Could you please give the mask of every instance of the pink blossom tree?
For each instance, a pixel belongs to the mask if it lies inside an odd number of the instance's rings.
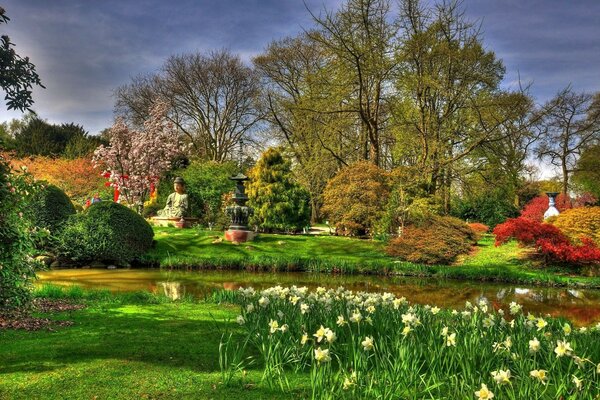
[[[172,123],[167,120],[166,116],[168,108],[165,103],[159,102],[151,108],[149,117],[144,123],[142,130],[135,130],[128,127],[122,118],[118,118],[110,130],[110,142],[108,146],[100,146],[95,150],[93,160],[94,166],[104,168],[104,176],[108,179],[108,183],[121,194],[129,205],[137,205],[140,213],[143,209],[143,204],[150,194],[151,187],[156,186],[161,176],[171,168],[173,159],[181,153],[183,149],[179,140],[179,136]]]

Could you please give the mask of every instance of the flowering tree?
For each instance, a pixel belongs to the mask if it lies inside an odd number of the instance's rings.
[[[100,146],[95,150],[93,160],[95,166],[100,166],[105,169],[104,175],[108,180],[108,184],[120,193],[130,205],[137,204],[141,213],[144,202],[151,192],[151,187],[155,186],[163,173],[170,169],[172,161],[182,150],[179,141],[179,137],[172,123],[168,122],[166,118],[167,108],[166,104],[159,102],[151,108],[148,119],[144,123],[142,130],[134,130],[129,128],[120,117],[110,129],[110,142],[108,146]]]

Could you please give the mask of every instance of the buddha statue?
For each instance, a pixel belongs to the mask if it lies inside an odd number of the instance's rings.
[[[185,181],[180,177],[176,177],[174,181],[174,188],[175,192],[170,194],[167,199],[165,208],[158,211],[158,217],[175,218],[183,218],[188,216],[189,208],[189,203],[188,196],[185,191]]]

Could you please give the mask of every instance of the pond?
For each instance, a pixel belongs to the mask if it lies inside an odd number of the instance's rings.
[[[588,289],[530,287],[519,285],[398,277],[390,277],[355,275],[329,275],[310,273],[258,273],[238,271],[173,271],[153,269],[110,270],[104,269],[63,269],[38,273],[39,284],[50,283],[61,285],[76,285],[86,288],[104,288],[114,291],[133,291],[144,290],[156,293],[162,293],[172,298],[178,298],[184,295],[190,295],[201,298],[216,289],[235,290],[240,287],[252,286],[257,289],[276,285],[289,286],[294,285],[314,288],[318,286],[333,287],[343,286],[348,289],[357,291],[378,292],[388,291],[400,296],[404,296],[411,302],[459,309],[463,308],[466,301],[476,302],[485,297],[495,308],[508,309],[508,304],[513,301],[523,305],[524,311],[539,315],[564,316],[579,326],[595,325],[600,322],[600,290]]]

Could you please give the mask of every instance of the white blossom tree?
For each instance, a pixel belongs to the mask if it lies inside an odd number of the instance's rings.
[[[129,205],[137,205],[140,214],[143,208],[143,204],[150,194],[152,185],[156,186],[163,173],[169,170],[175,157],[182,153],[183,149],[180,143],[178,134],[173,124],[167,120],[166,115],[169,107],[164,103],[158,102],[151,109],[148,117],[144,122],[142,130],[130,129],[122,118],[118,118],[110,130],[110,142],[108,146],[100,146],[95,150],[93,160],[95,166],[104,168],[104,175],[112,187],[119,191]]]

